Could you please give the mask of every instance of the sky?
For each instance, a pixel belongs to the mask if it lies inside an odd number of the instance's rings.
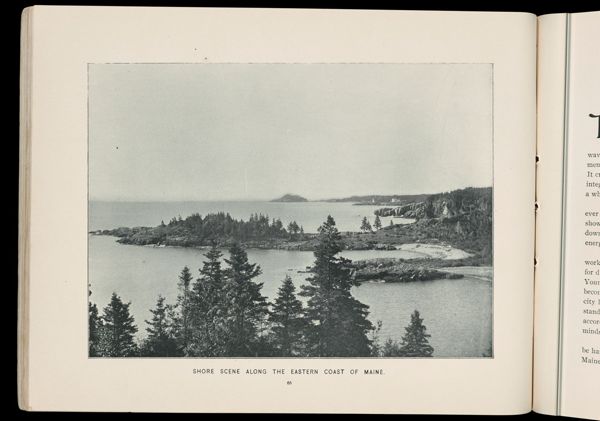
[[[269,200],[287,193],[298,194],[310,200],[345,197],[353,195],[433,193],[471,186],[492,186],[492,67],[488,64],[90,64],[89,70],[89,191],[91,200],[122,201],[174,201]]]

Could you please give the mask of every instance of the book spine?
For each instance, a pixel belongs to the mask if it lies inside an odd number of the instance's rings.
[[[31,130],[31,95],[32,76],[31,72],[32,64],[32,37],[33,7],[29,7],[23,10],[21,18],[21,38],[20,45],[21,49],[20,64],[20,119],[19,156],[19,220],[18,271],[19,280],[18,291],[17,385],[18,391],[18,405],[23,410],[30,410],[28,387],[29,377],[29,272],[30,226],[29,228],[30,214]]]
[[[563,240],[562,236],[563,212],[563,198],[565,111],[567,64],[567,25],[568,15],[564,14],[541,16],[538,21],[538,115],[536,181],[536,233],[534,355],[534,390],[533,409],[537,412],[555,415],[559,412],[558,404],[559,378],[560,322]]]

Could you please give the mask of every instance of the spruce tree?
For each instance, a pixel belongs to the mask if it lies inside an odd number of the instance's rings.
[[[366,217],[363,217],[363,218],[360,229],[364,232],[371,232],[372,230],[372,228],[369,222]]]
[[[206,259],[200,271],[200,276],[193,285],[192,297],[191,326],[193,339],[186,351],[186,355],[193,356],[223,356],[224,350],[224,339],[226,333],[224,324],[227,310],[223,301],[224,287],[224,275],[221,265],[222,254],[214,243],[210,250],[204,255]]]
[[[309,354],[314,356],[333,357],[369,356],[371,352],[371,341],[366,334],[374,328],[368,318],[368,306],[361,303],[352,296],[350,291],[353,286],[358,286],[358,282],[352,279],[350,272],[350,260],[336,256],[344,248],[341,236],[332,217],[328,216],[327,221],[319,228],[318,241],[314,254],[315,260],[312,270],[313,276],[307,279],[308,285],[302,286],[300,295],[308,298],[307,307],[305,311],[305,317],[309,322],[306,333]]]
[[[238,357],[257,356],[261,341],[259,336],[264,327],[265,317],[268,311],[266,299],[261,293],[263,283],[257,283],[253,280],[262,273],[259,266],[248,262],[247,253],[238,243],[234,243],[229,250],[229,259],[224,259],[229,266],[225,271],[226,279],[227,329],[228,341],[226,347],[225,355],[231,357]]]
[[[177,299],[177,305],[179,309],[179,313],[176,317],[175,321],[178,326],[177,333],[177,340],[179,349],[184,353],[192,339],[192,315],[193,297],[191,288],[193,278],[189,269],[186,265],[181,272],[178,283],[178,287],[179,293]]]
[[[99,346],[99,331],[101,327],[101,321],[98,315],[98,310],[96,304],[92,304],[91,302],[88,302],[88,353],[89,357],[94,357],[99,356],[98,348]]]
[[[135,324],[134,319],[129,312],[130,303],[124,303],[118,295],[113,292],[110,302],[103,310],[102,321],[102,327],[100,331],[99,350],[100,355],[106,357],[124,357],[135,356],[138,351],[137,347],[134,341],[134,336],[138,329]]]
[[[377,230],[381,229],[382,226],[381,221],[379,215],[376,215],[374,223],[374,228]]]
[[[293,221],[289,223],[287,229],[290,235],[290,238],[295,238],[296,236],[300,231],[300,227],[297,223],[296,221]]]
[[[404,357],[432,357],[434,349],[429,345],[428,338],[432,335],[426,334],[426,327],[423,323],[423,319],[420,316],[419,312],[416,309],[411,316],[411,322],[409,326],[405,328],[405,335],[403,336],[400,348],[400,355]]]
[[[390,338],[388,338],[384,344],[381,350],[381,356],[384,357],[399,357],[403,356],[403,355],[400,349],[400,346],[397,341],[395,341]]]
[[[153,319],[144,321],[149,325],[146,329],[148,335],[143,347],[142,352],[143,356],[166,357],[180,356],[178,351],[175,336],[173,332],[173,322],[171,318],[170,306],[165,304],[165,298],[159,294],[157,301],[156,307],[150,310]]]
[[[286,275],[279,290],[271,311],[269,315],[273,339],[273,343],[279,355],[287,357],[300,355],[302,351],[302,339],[306,324],[303,315],[302,303],[296,298],[295,291],[295,287],[290,276]]]

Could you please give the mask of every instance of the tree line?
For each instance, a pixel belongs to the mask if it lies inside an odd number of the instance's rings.
[[[304,229],[293,220],[285,227],[280,219],[276,218],[270,219],[268,215],[258,214],[252,214],[247,221],[234,219],[229,213],[219,212],[208,214],[203,218],[199,213],[195,213],[184,219],[180,217],[171,219],[167,225],[163,220],[158,228],[158,234],[169,235],[181,235],[192,234],[200,243],[217,238],[232,238],[241,241],[252,239],[288,238],[295,237],[299,234],[304,234]]]
[[[157,227],[136,227],[130,228],[122,227],[112,230],[104,230],[100,233],[107,235],[113,235],[119,237],[118,243],[144,245],[152,244],[175,245],[188,247],[197,246],[207,246],[213,243],[223,246],[228,246],[237,241],[242,243],[267,241],[280,239],[296,241],[306,239],[304,228],[295,221],[291,221],[286,227],[279,218],[270,219],[268,215],[258,214],[252,214],[248,220],[238,219],[233,218],[229,213],[220,212],[206,214],[204,217],[197,212],[184,219],[180,216],[172,218],[166,225],[163,220]]]
[[[362,219],[360,227],[360,231],[364,232],[365,233],[369,232],[373,232],[373,230],[378,230],[382,228],[382,224],[379,215],[376,214],[375,220],[373,225],[370,223],[366,216]],[[393,221],[390,220],[390,225],[393,225]]]
[[[188,267],[184,267],[179,276],[177,302],[169,304],[159,295],[150,319],[145,321],[147,337],[137,345],[135,338],[138,329],[126,303],[114,292],[101,316],[96,305],[89,301],[89,355],[93,357],[275,357],[431,357],[434,350],[429,344],[425,326],[418,312],[413,313],[401,341],[387,340],[382,346],[378,338],[381,322],[374,326],[368,319],[368,306],[357,300],[351,293],[351,288],[359,283],[351,277],[350,260],[339,256],[343,246],[341,236],[332,217],[328,217],[318,230],[318,243],[314,254],[315,260],[306,284],[298,291],[289,275],[283,279],[273,302],[268,302],[261,292],[263,284],[255,280],[262,273],[259,265],[249,262],[246,251],[237,243],[230,246],[227,259],[215,245],[207,252],[198,277],[194,278]],[[298,298],[303,296],[305,304]]]

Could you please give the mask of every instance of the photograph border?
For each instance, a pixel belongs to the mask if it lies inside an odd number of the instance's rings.
[[[355,62],[209,62],[86,62],[86,69],[86,173],[87,177],[86,182],[86,229],[86,271],[87,275],[85,291],[86,295],[84,308],[86,332],[85,337],[86,360],[163,360],[167,361],[184,360],[302,360],[364,360],[368,361],[389,360],[494,360],[496,340],[495,333],[496,318],[495,299],[495,287],[496,277],[495,254],[496,250],[495,241],[496,222],[495,191],[495,70],[493,62]],[[491,356],[441,357],[322,357],[311,357],[307,356],[297,357],[281,357],[275,356],[253,357],[188,357],[184,356],[174,357],[155,357],[143,356],[121,357],[93,357],[89,355],[89,324],[90,280],[89,253],[90,241],[90,167],[90,146],[90,66],[95,65],[214,65],[222,65],[228,64],[235,65],[270,65],[292,65],[296,64],[309,65],[426,65],[491,65],[490,78],[491,131],[492,195],[491,203],[492,207],[492,279],[491,284],[492,292],[490,309],[491,313]],[[138,327],[140,322],[136,320]]]

